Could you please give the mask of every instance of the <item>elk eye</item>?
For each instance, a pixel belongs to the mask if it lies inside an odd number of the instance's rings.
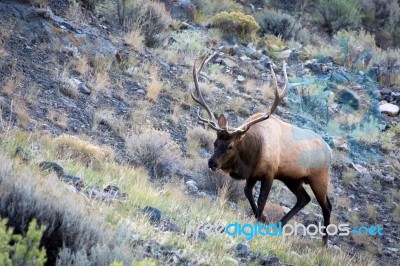
[[[233,144],[232,144],[228,146],[228,150],[232,150],[234,148]]]

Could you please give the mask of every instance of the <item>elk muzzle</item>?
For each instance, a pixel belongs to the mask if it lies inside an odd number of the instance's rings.
[[[214,172],[218,170],[220,167],[217,161],[212,157],[211,157],[208,162],[208,167],[209,165],[210,170]]]

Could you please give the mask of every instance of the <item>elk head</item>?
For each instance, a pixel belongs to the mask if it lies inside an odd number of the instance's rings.
[[[199,69],[196,69],[196,62],[194,63],[193,70],[193,76],[195,87],[195,94],[191,92],[192,99],[205,109],[208,115],[209,119],[206,119],[200,116],[200,110],[198,114],[198,119],[202,122],[208,125],[217,132],[217,138],[214,143],[214,153],[208,162],[209,168],[213,171],[220,169],[224,170],[228,169],[230,164],[235,163],[235,158],[239,153],[237,147],[239,143],[244,137],[250,128],[254,125],[269,118],[277,107],[280,101],[287,91],[287,77],[285,63],[283,60],[283,70],[286,82],[285,86],[281,94],[278,93],[278,86],[276,76],[272,67],[270,67],[274,84],[274,91],[275,99],[269,111],[265,113],[259,113],[252,116],[243,124],[238,127],[230,127],[224,114],[221,114],[217,120],[211,109],[205,101],[199,87],[198,77],[204,65],[210,62],[218,53],[215,52],[201,62]]]

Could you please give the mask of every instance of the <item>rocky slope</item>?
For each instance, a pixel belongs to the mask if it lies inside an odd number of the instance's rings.
[[[67,19],[68,3],[50,1],[50,9],[40,9],[22,2],[2,1],[0,5],[0,101],[2,130],[8,125],[29,132],[43,132],[55,136],[66,134],[84,136],[96,143],[109,145],[117,154],[116,160],[120,163],[138,164],[129,153],[126,142],[129,131],[138,126],[151,125],[160,130],[167,131],[178,144],[184,157],[190,157],[187,136],[188,130],[196,125],[197,108],[189,99],[187,85],[191,83],[191,64],[194,58],[189,56],[181,62],[168,61],[159,51],[171,52],[168,47],[176,41],[172,34],[161,48],[145,48],[140,53],[130,49],[125,42],[125,33],[112,25],[104,25],[94,16],[84,14],[85,24]],[[385,138],[387,132],[399,126],[400,84],[380,82],[389,70],[371,69],[352,71],[337,65],[327,57],[322,59],[301,60],[301,51],[294,50],[287,61],[291,85],[288,97],[275,113],[281,118],[302,127],[311,129],[323,136],[333,149],[332,188],[335,222],[359,225],[384,225],[384,235],[380,238],[348,238],[334,237],[331,241],[332,246],[344,253],[353,255],[366,250],[374,255],[379,265],[396,265],[400,257],[399,201],[400,173],[399,130]],[[282,84],[280,60],[273,60],[267,49],[249,43],[245,45],[230,41],[211,39],[206,45],[220,52],[215,62],[223,75],[229,78],[228,82],[212,74],[202,77],[211,89],[208,98],[210,105],[224,108],[233,124],[238,124],[250,114],[264,110],[271,101],[265,100],[261,85],[270,80],[269,67],[272,63],[278,72],[279,83]],[[209,191],[199,188],[198,177],[202,172],[179,168],[176,175],[186,182],[188,192],[194,197],[216,197]],[[158,70],[159,79],[167,85],[153,102],[149,98],[147,82],[153,78],[148,65],[154,65]],[[284,211],[294,205],[294,199],[286,189],[274,188],[270,201],[282,206]],[[150,257],[170,252],[177,257],[175,264],[190,264],[195,262],[179,256],[177,251],[166,251],[156,244],[138,242],[140,247],[149,250]],[[296,219],[307,224],[320,221],[319,209],[313,200],[312,207],[301,212]],[[238,248],[239,262],[255,261],[257,254],[247,250],[248,246]],[[187,24],[183,27],[206,36],[209,30],[204,26]],[[361,113],[360,120],[343,122],[340,118],[350,113]],[[200,148],[199,157],[203,163],[210,154],[208,149]],[[305,90],[304,86],[315,88],[318,94]],[[391,73],[400,73],[398,66],[390,69]],[[101,196],[97,190],[92,190],[92,196],[96,193]],[[264,265],[276,265],[266,261]],[[144,74],[139,70],[147,68]]]

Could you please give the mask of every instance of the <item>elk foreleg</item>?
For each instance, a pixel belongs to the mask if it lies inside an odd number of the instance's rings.
[[[249,202],[251,206],[253,212],[257,217],[257,208],[253,195],[253,189],[256,183],[256,180],[249,179],[247,180],[246,181],[246,185],[244,189],[244,191],[245,195]]]
[[[256,219],[257,218],[259,222],[265,223],[266,222],[266,218],[264,214],[263,216],[263,213],[270,190],[271,190],[273,179],[270,179],[268,178],[262,181],[261,182],[261,186],[259,195],[257,203],[258,207],[256,215]]]

